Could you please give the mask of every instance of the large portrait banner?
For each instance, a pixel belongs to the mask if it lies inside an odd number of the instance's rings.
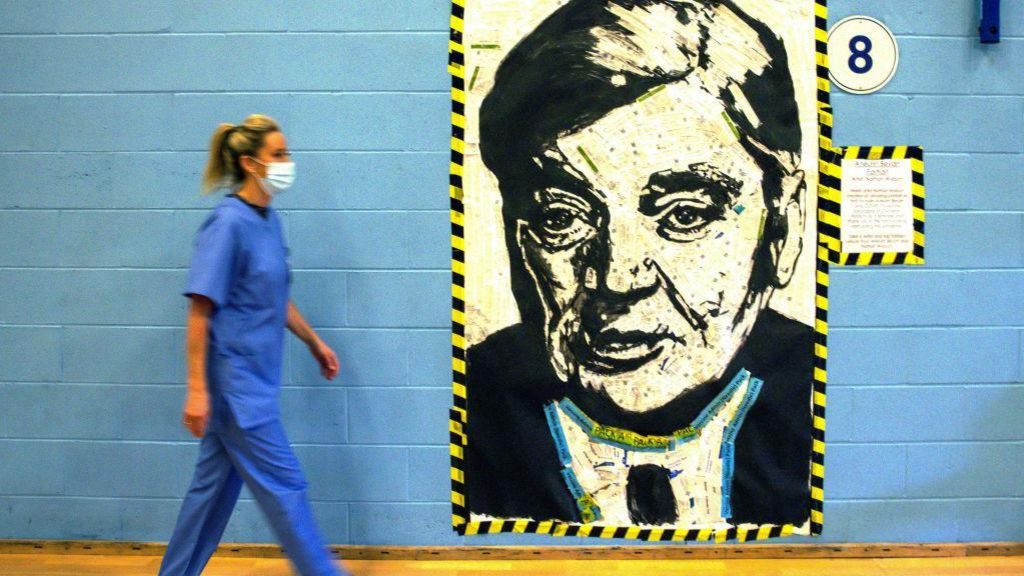
[[[819,160],[833,152],[819,124],[828,108],[827,66],[823,62],[824,3],[811,0],[456,0],[453,18],[453,340],[455,401],[451,422],[453,525],[460,533],[521,532],[667,540],[742,540],[821,532],[825,339],[828,256],[818,237]]]

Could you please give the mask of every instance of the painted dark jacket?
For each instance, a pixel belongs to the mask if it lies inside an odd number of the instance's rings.
[[[751,333],[718,382],[707,384],[624,426],[621,414],[608,402],[580,393],[557,380],[550,366],[541,336],[522,323],[498,331],[468,351],[467,386],[468,413],[465,461],[468,511],[497,517],[580,522],[578,509],[562,478],[557,453],[544,416],[543,404],[568,396],[596,421],[609,425],[626,427],[642,434],[667,434],[686,426],[743,367],[765,382],[761,393],[748,414],[736,440],[731,523],[803,524],[808,518],[810,509],[811,416],[813,353],[813,329],[768,309],[762,312]]]

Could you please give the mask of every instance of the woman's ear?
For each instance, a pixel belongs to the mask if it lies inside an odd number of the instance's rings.
[[[788,285],[793,276],[795,268],[802,250],[805,216],[805,204],[806,186],[805,175],[802,170],[797,170],[784,178],[782,184],[783,193],[780,202],[781,216],[786,222],[786,234],[781,238],[773,242],[771,250],[775,268],[774,285],[778,288],[782,288]]]
[[[251,175],[258,177],[260,177],[259,170],[262,166],[250,156],[244,155],[239,157],[239,163],[245,173]]]

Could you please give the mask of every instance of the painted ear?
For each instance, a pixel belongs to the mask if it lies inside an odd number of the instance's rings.
[[[783,193],[779,203],[786,223],[786,234],[774,242],[771,250],[775,266],[774,286],[778,288],[783,288],[788,285],[792,278],[802,249],[803,234],[804,230],[806,182],[804,171],[798,169],[784,178],[782,185]]]

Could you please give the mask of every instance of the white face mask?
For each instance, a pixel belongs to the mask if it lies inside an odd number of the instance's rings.
[[[257,179],[263,189],[268,195],[273,196],[288,189],[293,183],[295,179],[295,166],[294,162],[273,162],[266,165],[258,160],[252,159],[256,162],[267,167],[266,177]]]

